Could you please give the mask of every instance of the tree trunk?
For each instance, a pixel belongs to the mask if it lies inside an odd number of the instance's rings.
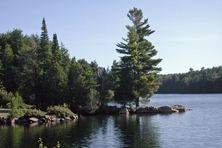
[[[135,102],[136,103],[136,107],[139,107],[139,97],[138,97]]]

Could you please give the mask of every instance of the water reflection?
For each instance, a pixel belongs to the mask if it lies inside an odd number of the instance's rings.
[[[84,138],[85,139],[83,140],[88,142],[83,144],[85,145],[80,145],[84,143],[75,142],[72,147],[104,147],[108,148],[119,147],[137,147],[144,148],[142,147],[151,148],[156,148],[160,147],[159,140],[158,129],[152,119],[152,116],[148,115],[117,115],[115,116],[107,116],[103,118],[101,124],[98,128],[94,127],[93,129],[98,129],[93,131],[90,135]],[[97,119],[100,120],[99,116]]]
[[[155,148],[159,147],[158,130],[158,129],[155,125],[154,121],[152,120],[152,116],[148,115],[130,115],[126,116],[122,115],[123,116],[118,116],[116,122],[115,121],[115,126],[119,128],[121,131],[123,140],[126,145],[126,147],[138,147],[143,148],[141,147],[151,148]]]
[[[97,116],[87,117],[75,121],[53,124],[46,124],[34,126],[31,125],[0,126],[0,147],[14,148],[15,147],[38,147],[37,141],[40,136],[43,140],[43,142],[47,147],[51,147],[55,146],[56,142],[59,141],[62,147],[71,147],[75,148],[84,147],[104,147],[108,148],[119,147],[140,147],[153,148],[159,147],[159,141],[158,128],[150,115],[116,115],[112,116]]]

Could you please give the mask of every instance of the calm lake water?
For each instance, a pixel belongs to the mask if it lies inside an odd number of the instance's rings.
[[[44,144],[49,148],[51,148],[56,145],[57,139],[61,144],[61,148],[80,148],[84,147],[103,148],[152,148],[198,148],[202,147],[207,148],[222,148],[222,94],[190,95],[156,95],[152,97],[149,105],[156,106],[182,104],[194,110],[184,113],[150,115],[146,114],[140,115],[123,115],[101,116],[85,117],[81,119],[74,121],[56,124],[52,124],[32,126],[0,126],[0,148],[33,148],[38,147],[37,141],[40,136],[43,140]]]

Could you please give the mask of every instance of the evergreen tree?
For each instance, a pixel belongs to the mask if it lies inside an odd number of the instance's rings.
[[[52,60],[55,64],[56,62],[59,63],[61,62],[61,54],[59,45],[58,41],[57,34],[53,34],[52,49]]]
[[[38,66],[36,54],[37,50],[40,45],[39,44],[40,39],[39,37],[35,35],[31,35],[30,37],[26,36],[24,38],[24,44],[25,42],[24,48],[22,48],[18,57],[19,58],[17,58],[21,66],[19,68],[20,73],[17,73],[18,81],[20,85],[19,86],[19,92],[23,97],[24,101],[29,104],[33,104],[35,100],[35,91],[34,93],[35,84],[37,76],[37,66]]]
[[[115,50],[124,56],[121,57],[121,62],[118,63],[119,70],[124,72],[118,72],[124,74],[128,73],[124,78],[129,79],[131,86],[127,92],[132,91],[132,98],[129,99],[136,101],[136,106],[139,106],[139,97],[147,99],[151,97],[158,88],[160,84],[156,80],[158,77],[157,73],[161,71],[161,68],[155,67],[160,63],[162,59],[156,59],[152,58],[157,54],[157,52],[151,42],[144,38],[150,35],[155,31],[149,29],[148,19],[143,20],[143,14],[141,10],[136,8],[131,9],[127,15],[132,22],[134,26],[125,26],[128,30],[127,38],[122,40],[124,41],[117,44],[118,49]],[[124,93],[124,98],[129,98],[128,94]],[[123,89],[127,89],[128,88],[120,87]]]
[[[66,49],[63,43],[61,43],[60,48],[61,57],[60,66],[62,67],[64,74],[65,72],[66,78],[66,82],[65,86],[66,85],[63,89],[63,95],[62,95],[65,102],[67,102],[69,98],[69,94],[68,81],[68,76],[71,62],[71,58],[70,60],[68,51],[67,47]]]
[[[84,110],[87,112],[95,111],[98,102],[97,97],[98,93],[97,95],[96,86],[97,86],[96,79],[90,66],[84,59],[76,61],[77,60],[73,59],[72,60],[70,68],[68,80],[69,92],[69,104],[71,105],[71,109],[76,112],[79,113],[83,111]]]
[[[58,42],[57,35],[55,34],[53,34],[52,51],[52,59],[51,64],[49,68],[49,74],[48,72],[49,78],[49,86],[48,86],[50,89],[50,96],[51,104],[55,105],[59,105],[63,103],[65,100],[64,91],[66,87],[67,81],[67,76],[62,66],[61,65],[61,54]]]
[[[118,75],[118,79],[116,81],[116,86],[117,86],[114,93],[115,98],[115,102],[116,101],[120,103],[125,107],[128,102],[130,102],[135,101],[135,97],[138,97],[133,93],[135,93],[132,86],[134,85],[133,82],[134,82],[133,77],[130,66],[122,61],[122,63],[116,67],[118,69],[112,69],[117,72],[115,73]]]
[[[43,76],[44,74],[44,72],[45,74],[50,63],[51,56],[50,43],[49,39],[48,34],[46,23],[44,17],[42,23],[42,29],[41,27],[42,31],[41,34],[40,47],[37,52],[39,65],[40,69],[43,71]]]
[[[71,59],[69,57],[68,49],[66,49],[64,44],[62,42],[60,46],[61,60],[61,65],[68,76],[69,67],[71,62]]]
[[[3,75],[3,84],[6,90],[8,91],[12,91],[13,89],[13,81],[14,77],[13,72],[12,66],[13,68],[13,63],[14,57],[12,49],[9,44],[6,43],[4,48],[3,46],[2,55],[2,59]]]
[[[21,30],[17,29],[12,30],[14,31],[10,31],[5,34],[1,34],[0,40],[0,44],[2,52],[2,56],[3,72],[4,76],[3,79],[3,83],[7,91],[11,91],[15,92],[18,88],[20,84],[17,81],[21,79],[17,76],[19,76],[21,65],[19,61],[18,60],[19,54],[20,56],[21,51],[24,47],[23,39],[24,37]]]
[[[51,102],[50,94],[49,81],[50,76],[49,74],[49,70],[51,63],[51,51],[47,28],[45,19],[43,18],[41,31],[40,47],[37,51],[37,60],[38,64],[37,75],[38,73],[37,81],[35,89],[36,95],[36,101],[37,108],[41,107],[39,108],[45,109],[47,105]]]

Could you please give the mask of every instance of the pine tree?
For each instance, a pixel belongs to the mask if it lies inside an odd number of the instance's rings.
[[[117,69],[113,69],[116,73],[117,76],[118,74],[118,79],[116,81],[116,86],[117,86],[114,93],[115,101],[119,102],[120,103],[125,107],[128,102],[130,102],[134,101],[136,96],[134,96],[134,91],[132,85],[133,87],[133,77],[131,71],[131,69],[128,64],[123,61],[115,68]]]
[[[36,101],[37,108],[38,108],[40,104],[40,108],[45,109],[45,108],[51,100],[50,95],[49,81],[50,76],[49,73],[49,69],[51,65],[51,51],[47,28],[45,18],[43,18],[41,31],[40,47],[37,51],[37,60],[38,64],[37,75],[38,73],[37,81],[35,89],[36,93]]]
[[[161,71],[161,68],[155,67],[160,63],[162,59],[156,59],[152,58],[157,54],[157,52],[152,44],[152,43],[145,38],[150,35],[155,31],[149,29],[148,19],[143,20],[142,22],[143,16],[142,10],[136,8],[132,8],[134,9],[130,10],[127,16],[132,22],[134,26],[125,26],[128,30],[127,38],[122,40],[124,41],[117,44],[118,49],[116,49],[117,52],[123,55],[120,60],[118,64],[119,74],[123,73],[126,74],[125,77],[120,77],[123,79],[129,79],[131,86],[131,88],[125,88],[122,86],[118,86],[124,89],[130,89],[126,92],[132,91],[132,95],[133,99],[128,100],[135,100],[137,106],[139,106],[139,97],[146,99],[150,98],[153,94],[158,89],[159,83],[155,81],[158,77],[157,73]],[[128,93],[122,93],[124,94],[123,98],[128,98]],[[127,69],[128,74],[124,73]],[[124,81],[125,80],[119,80]]]
[[[58,42],[57,35],[55,34],[53,34],[52,51],[52,59],[51,64],[49,68],[49,72],[48,74],[49,76],[48,81],[49,79],[50,95],[50,99],[52,104],[55,105],[59,105],[63,103],[65,99],[63,94],[66,86],[67,80],[67,75],[64,70],[62,66],[61,65],[61,53]]]
[[[41,34],[40,47],[37,52],[38,58],[38,60],[40,68],[41,69],[43,70],[43,73],[45,73],[47,69],[48,64],[50,64],[51,53],[50,46],[50,42],[49,40],[47,28],[45,18],[43,18],[42,25],[41,31],[42,30]]]
[[[60,63],[61,61],[61,52],[59,46],[57,35],[58,34],[53,34],[52,50],[52,60],[55,64],[55,62]]]

